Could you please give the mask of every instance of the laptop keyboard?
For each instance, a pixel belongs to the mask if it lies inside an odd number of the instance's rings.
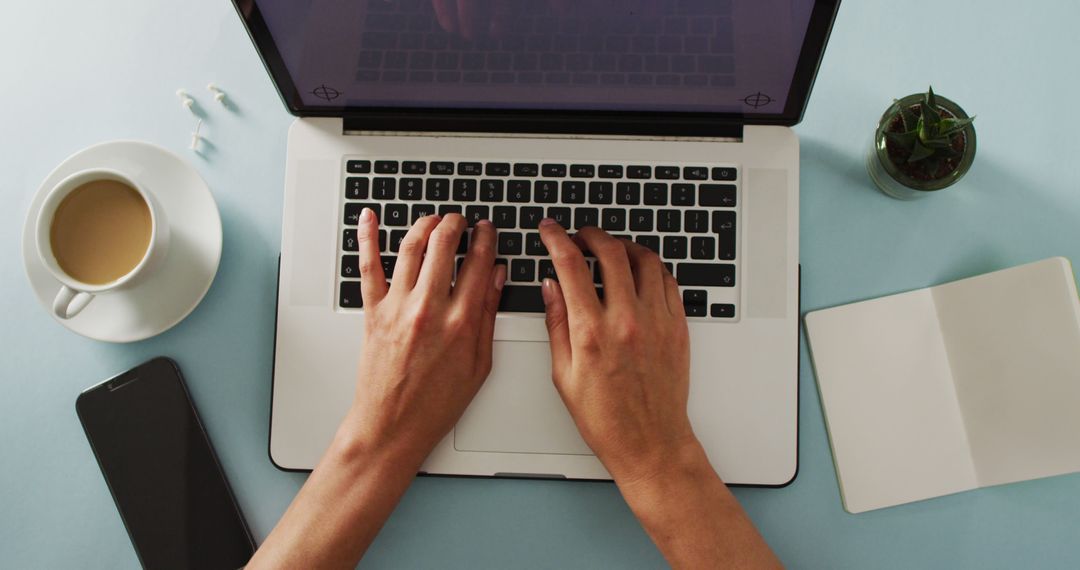
[[[734,85],[732,3],[713,0],[680,0],[674,15],[663,17],[621,16],[581,19],[553,16],[542,1],[523,2],[502,37],[486,37],[471,41],[441,30],[429,0],[371,1],[365,20],[356,79],[361,82],[407,83],[534,84],[729,87]]]
[[[741,199],[738,168],[692,164],[485,162],[441,160],[346,159],[344,166],[338,276],[338,306],[345,310],[362,308],[356,228],[362,208],[369,207],[380,217],[379,241],[385,275],[392,277],[400,242],[413,222],[424,215],[456,213],[464,214],[469,226],[459,245],[457,265],[460,269],[475,222],[489,218],[498,230],[497,263],[508,265],[508,278],[500,305],[501,312],[544,313],[540,285],[545,277],[558,277],[538,232],[539,222],[548,216],[571,232],[595,225],[620,238],[632,240],[658,253],[678,281],[688,317],[729,321],[737,317],[737,216]],[[599,295],[604,295],[597,261],[587,257]]]

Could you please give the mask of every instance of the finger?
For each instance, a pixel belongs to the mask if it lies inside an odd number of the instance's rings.
[[[604,286],[605,305],[628,303],[636,301],[636,291],[627,253],[625,247],[617,240],[602,230],[594,227],[586,227],[575,234],[574,240],[581,244],[596,257],[600,265],[602,282]]]
[[[491,222],[487,220],[481,220],[474,228],[469,249],[464,261],[454,288],[453,297],[462,301],[472,311],[483,302],[490,289],[491,277],[494,269],[496,234],[496,230]]]
[[[666,304],[671,315],[685,318],[685,308],[682,302],[681,295],[676,278],[664,267],[664,277]]]
[[[433,5],[439,24],[446,32],[454,33],[458,32],[457,9],[455,0],[432,0]]]
[[[377,219],[373,211],[369,208],[364,208],[361,214],[357,234],[357,241],[361,283],[361,291],[364,305],[370,308],[377,304],[384,298],[387,291],[387,285],[381,260],[378,234],[379,228]]]
[[[462,37],[468,40],[476,39],[480,34],[484,32],[484,25],[489,23],[492,16],[490,0],[457,0],[457,14],[460,31]]]
[[[409,291],[415,286],[427,247],[429,237],[431,233],[439,223],[441,218],[437,216],[424,216],[417,220],[402,240],[399,248],[398,257],[392,279],[391,289]]]
[[[518,12],[519,8],[508,0],[494,0],[494,4],[491,8],[492,14],[489,25],[488,33],[494,37],[501,37],[507,34],[510,28],[510,25]]]
[[[507,268],[504,264],[495,267],[489,275],[486,294],[483,307],[483,316],[480,327],[477,352],[477,363],[489,372],[491,368],[495,324],[502,291],[506,282]]]
[[[581,250],[569,237],[564,229],[555,220],[543,219],[539,228],[542,240],[552,260],[567,305],[572,314],[592,314],[598,312],[601,307],[592,279],[592,275]]]
[[[564,379],[571,361],[571,343],[570,339],[567,306],[559,283],[547,277],[542,283],[542,294],[545,305],[546,317],[545,321],[549,334],[552,362],[553,378],[558,386]]]
[[[651,304],[665,305],[664,297],[665,293],[663,277],[664,273],[664,268],[659,257],[652,250],[628,240],[619,240],[625,248],[628,256],[638,298],[645,300]]]
[[[432,231],[428,239],[427,252],[417,282],[417,287],[434,295],[446,297],[450,295],[454,269],[456,251],[467,224],[465,218],[461,214],[451,213],[444,217]]]

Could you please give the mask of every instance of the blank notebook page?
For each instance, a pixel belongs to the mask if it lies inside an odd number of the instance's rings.
[[[927,289],[807,314],[806,322],[845,509],[854,513],[976,488],[977,481],[932,295]]]

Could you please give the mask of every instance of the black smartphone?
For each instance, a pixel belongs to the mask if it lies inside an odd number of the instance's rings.
[[[178,367],[171,359],[160,356],[84,391],[77,399],[76,409],[88,439],[143,568],[237,569],[245,565],[253,554],[255,545],[190,398]]]

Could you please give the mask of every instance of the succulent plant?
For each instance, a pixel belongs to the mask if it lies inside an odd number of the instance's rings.
[[[923,162],[926,169],[931,172],[936,171],[941,162],[949,158],[956,158],[961,154],[963,146],[957,149],[956,139],[963,136],[963,131],[974,121],[974,117],[960,119],[952,116],[943,116],[931,86],[919,106],[919,113],[915,113],[911,107],[899,105],[899,101],[894,102],[892,113],[900,116],[901,131],[885,130],[884,134],[888,141],[907,154],[907,163],[912,164]],[[888,129],[887,123],[881,129]]]

